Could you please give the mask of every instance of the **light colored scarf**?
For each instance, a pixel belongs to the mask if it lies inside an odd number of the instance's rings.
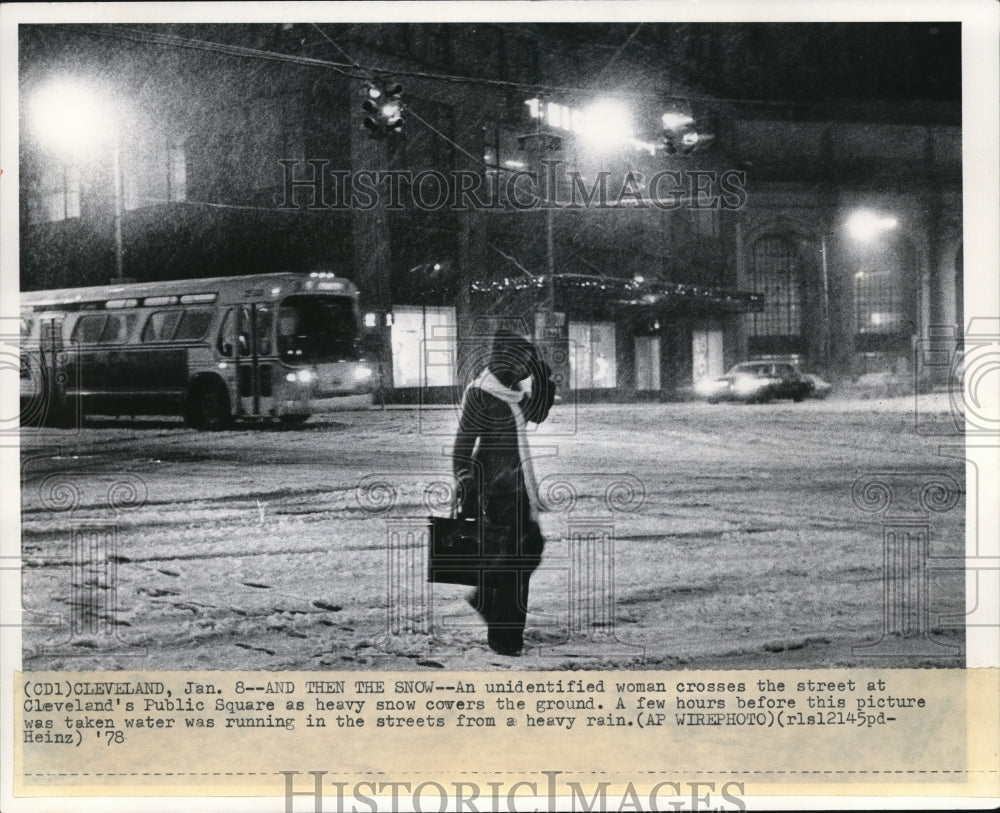
[[[536,479],[534,475],[530,449],[526,434],[526,422],[520,403],[528,393],[521,390],[511,389],[503,385],[487,367],[475,380],[468,385],[463,396],[462,409],[464,411],[469,392],[473,387],[478,388],[508,404],[515,420],[518,448],[524,485],[529,499],[529,505],[532,519],[536,519],[536,511],[541,509]]]

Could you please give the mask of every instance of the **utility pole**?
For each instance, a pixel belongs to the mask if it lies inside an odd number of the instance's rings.
[[[546,316],[546,328],[551,327],[553,316],[555,310],[555,261],[554,230],[554,213],[552,208],[546,208],[546,237],[547,259],[546,275],[547,279]]]
[[[112,157],[113,169],[113,196],[114,218],[115,264],[115,281],[121,283],[124,279],[123,269],[124,263],[124,252],[122,226],[123,212],[123,199],[120,136],[116,129],[113,140],[113,153]]]

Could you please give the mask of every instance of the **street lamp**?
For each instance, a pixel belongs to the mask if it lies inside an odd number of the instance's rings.
[[[859,270],[854,274],[855,286],[855,305],[856,327],[856,332],[859,333],[865,332],[862,327],[862,317],[863,313],[861,301],[861,292],[866,276],[865,270]]]
[[[631,141],[634,136],[629,110],[621,102],[602,98],[585,109],[582,120],[579,124],[579,134],[588,144],[597,149],[605,150],[623,146]]]
[[[846,221],[846,227],[850,236],[860,242],[869,242],[884,231],[895,229],[898,224],[895,218],[881,216],[869,210],[860,210],[853,213]]]
[[[75,79],[65,78],[47,84],[35,92],[29,105],[30,127],[39,143],[53,152],[76,159],[82,158],[95,149],[106,148],[110,142],[112,155],[115,257],[116,280],[122,281],[124,252],[122,232],[123,203],[120,134],[109,114],[109,107],[99,94],[85,84]]]

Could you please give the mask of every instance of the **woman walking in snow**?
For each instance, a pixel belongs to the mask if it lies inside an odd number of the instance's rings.
[[[453,469],[458,485],[458,515],[465,517],[485,517],[487,522],[514,528],[504,555],[517,557],[517,567],[506,571],[485,571],[481,585],[468,600],[487,622],[489,647],[499,654],[514,656],[522,651],[530,578],[540,562],[545,543],[535,515],[539,505],[525,431],[526,421],[539,423],[546,418],[556,395],[550,369],[526,337],[501,330],[494,335],[487,365],[467,388],[463,397],[460,420],[453,452]]]

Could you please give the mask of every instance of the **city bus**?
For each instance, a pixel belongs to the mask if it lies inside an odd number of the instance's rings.
[[[330,272],[287,273],[140,283],[21,293],[21,394],[22,422],[66,423],[76,416],[182,415],[187,425],[205,430],[225,428],[235,420],[276,420],[295,425],[313,414],[368,406],[372,402],[373,369],[364,356],[356,285]]]

